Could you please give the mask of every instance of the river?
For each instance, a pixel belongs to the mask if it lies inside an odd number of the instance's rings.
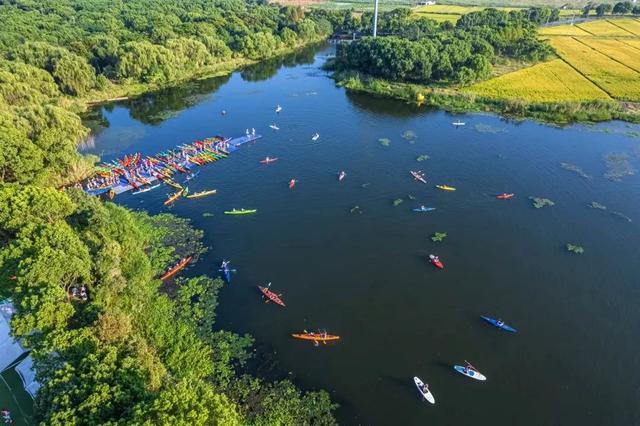
[[[625,176],[618,182],[606,178],[605,156],[612,152],[625,153],[632,168],[640,167],[640,126],[616,122],[558,127],[479,114],[453,116],[442,111],[415,108],[396,101],[346,93],[320,68],[333,48],[326,46],[251,67],[226,77],[207,80],[101,108],[93,114],[104,122],[87,151],[109,160],[134,151],[150,155],[179,144],[214,135],[239,136],[252,127],[265,137],[216,163],[201,167],[189,190],[217,189],[219,194],[198,200],[179,200],[171,209],[162,205],[170,188],[162,187],[141,195],[122,194],[115,201],[129,207],[186,216],[205,232],[205,243],[212,248],[186,274],[216,274],[223,257],[237,269],[233,282],[221,291],[218,326],[255,337],[261,356],[277,358],[276,370],[306,389],[326,389],[341,406],[336,415],[341,424],[394,425],[625,425],[640,424],[640,357],[637,352],[640,329],[640,176]],[[338,343],[318,346],[290,338],[290,332],[326,329],[342,337]],[[269,282],[284,299],[287,309],[263,303],[255,285]],[[479,383],[455,372],[451,365],[471,361],[489,380]],[[421,400],[411,378],[416,375],[428,382],[437,402],[435,407]],[[510,335],[481,321],[480,315],[500,317],[519,330]],[[234,207],[259,209],[254,216],[226,216],[222,212]],[[556,205],[535,210],[529,196],[549,198]],[[439,271],[424,259],[430,253],[438,254],[446,266]],[[429,184],[414,182],[408,171],[424,170]],[[560,167],[562,162],[579,166],[589,178]],[[566,251],[567,242],[584,247],[582,256]],[[431,213],[412,213],[419,204],[437,208]],[[280,159],[267,167],[258,163],[266,155]],[[517,194],[512,200],[497,200],[494,195],[505,192]],[[435,231],[449,234],[441,243],[430,240]],[[454,185],[456,192],[439,191],[434,184]],[[286,185],[292,177],[299,181],[293,190]],[[463,128],[451,126],[456,119],[467,123]],[[348,174],[342,182],[336,178],[340,169]],[[608,210],[588,207],[595,200]]]

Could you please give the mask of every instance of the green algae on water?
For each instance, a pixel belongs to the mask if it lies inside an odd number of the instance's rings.
[[[583,171],[579,166],[568,163],[561,163],[561,167],[566,170],[569,171],[573,172],[577,174],[581,177],[587,179],[591,179],[591,176],[590,176]]]
[[[567,243],[566,247],[568,251],[573,253],[576,254],[580,254],[580,255],[584,253],[584,248],[579,245],[571,243]]]
[[[502,128],[495,127],[487,124],[479,123],[474,126],[476,131],[482,133],[498,134],[499,133],[506,132],[506,129]]]
[[[380,138],[378,140],[381,145],[386,147],[390,146],[391,140],[387,138]]]
[[[555,203],[551,200],[546,198],[542,198],[530,196],[529,199],[532,200],[532,201],[534,208],[538,209],[543,208],[549,206],[549,207],[555,205]]]
[[[408,141],[415,141],[415,140],[417,137],[416,133],[414,131],[410,130],[407,130],[402,133],[402,138]]]
[[[213,217],[214,215],[212,213],[206,212],[204,213],[202,213],[202,217]]]
[[[416,198],[416,196],[412,194],[410,194],[406,197],[410,200],[415,200]]]
[[[404,200],[400,198],[398,199],[393,200],[393,204],[394,206],[398,206],[403,203]]]
[[[607,169],[604,175],[604,177],[610,180],[619,182],[624,177],[634,175],[636,171],[632,166],[630,162],[630,158],[628,154],[620,152],[613,152],[605,155],[604,158],[605,164]]]
[[[440,242],[444,240],[447,236],[447,233],[443,232],[436,232],[431,236],[431,240],[434,242]]]
[[[615,211],[608,210],[607,206],[604,205],[595,201],[592,201],[589,205],[590,208],[606,211],[612,215],[625,220],[626,221],[630,223],[632,222],[632,219],[624,214],[619,212]]]
[[[416,158],[416,161],[420,162],[431,159],[430,158],[430,156],[425,154],[421,155]]]

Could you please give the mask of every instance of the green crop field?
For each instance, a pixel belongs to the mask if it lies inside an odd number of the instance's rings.
[[[540,102],[585,101],[600,99],[606,100],[611,99],[608,94],[599,88],[567,64],[562,59],[557,59],[539,64],[513,72],[473,85],[468,90],[479,95],[496,99],[521,99],[531,102]]]

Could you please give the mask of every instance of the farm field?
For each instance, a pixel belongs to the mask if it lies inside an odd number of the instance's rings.
[[[550,42],[562,59],[608,93],[612,97],[622,100],[640,101],[640,73],[611,59],[578,41],[570,37],[553,37]]]
[[[598,36],[623,36],[621,37],[629,36],[633,37],[634,34],[626,30],[621,28],[619,22],[628,21],[634,21],[632,18],[627,20],[615,20],[616,24],[611,23],[607,20],[598,20],[586,23],[576,24],[576,26],[585,31],[593,35]]]
[[[589,101],[598,99],[607,100],[611,99],[606,93],[584,77],[561,59],[557,59],[539,64],[497,77],[471,86],[468,90],[479,95],[496,99],[522,99],[533,102]]]
[[[581,37],[576,39],[603,54],[631,68],[637,72],[640,72],[640,51],[631,48],[621,40],[597,38],[591,37]]]
[[[415,16],[431,19],[439,22],[448,21],[455,23],[462,15],[486,9],[488,7],[480,6],[473,6],[451,5],[437,4],[433,5],[419,6],[415,8],[413,12]],[[515,10],[519,9],[516,7],[496,7],[496,9],[507,11]]]
[[[545,36],[582,36],[588,36],[591,34],[575,25],[560,25],[558,26],[544,27],[539,29],[539,34]]]
[[[618,26],[635,35],[640,37],[640,19],[622,19],[613,21],[614,24]]]
[[[625,44],[629,46],[638,50],[640,50],[640,38],[638,39],[624,39],[619,41],[621,41]]]

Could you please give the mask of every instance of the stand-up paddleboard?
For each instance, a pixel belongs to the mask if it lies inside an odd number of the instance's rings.
[[[482,374],[478,371],[473,368],[467,368],[463,366],[455,365],[454,368],[456,371],[470,378],[481,381],[484,381],[488,378]]]
[[[417,376],[413,378],[414,382],[420,393],[426,400],[432,404],[435,404],[435,399],[433,395],[428,388],[428,386],[424,384],[421,380],[421,379],[417,377]]]

